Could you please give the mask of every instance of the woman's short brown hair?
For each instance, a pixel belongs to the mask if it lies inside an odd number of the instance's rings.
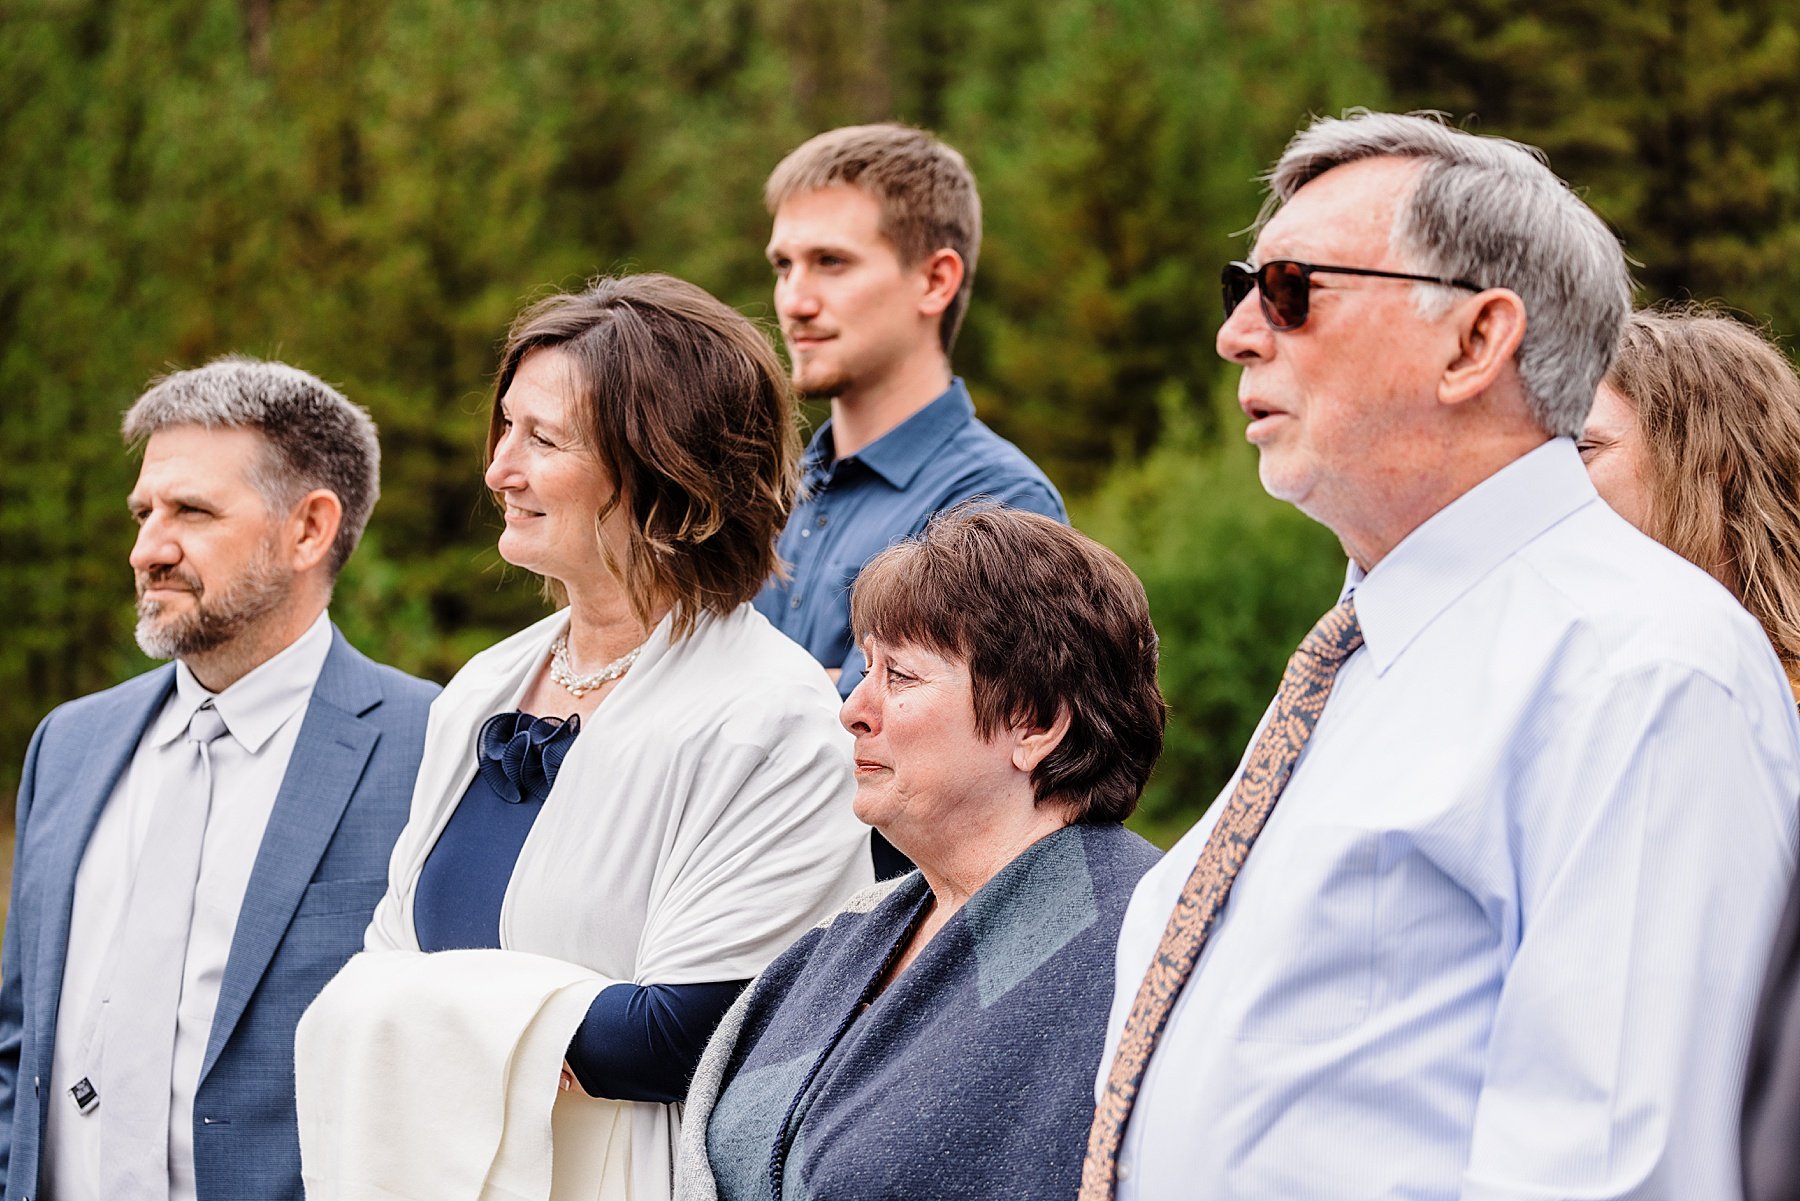
[[[937,516],[920,534],[880,553],[863,568],[852,593],[852,624],[859,645],[867,639],[913,644],[969,664],[976,730],[987,738],[1020,721],[1049,726],[1065,710],[1070,718],[1067,734],[1031,773],[1036,802],[1066,804],[1079,823],[1122,822],[1134,809],[1162,748],[1166,709],[1157,684],[1157,641],[1142,583],[1116,554],[1083,534],[1040,515],[973,502]]]
[[[1754,328],[1719,311],[1695,304],[1636,311],[1628,320],[1607,382],[1634,407],[1645,444],[1650,497],[1649,534],[1720,579],[1761,623],[1793,679],[1800,678],[1800,379],[1782,351]]]
[[[752,599],[777,565],[774,544],[790,510],[798,479],[799,437],[790,385],[769,343],[749,320],[695,285],[660,273],[596,278],[582,292],[553,295],[532,305],[515,319],[505,343],[492,397],[486,454],[490,462],[503,430],[502,400],[524,358],[534,350],[556,348],[570,355],[577,368],[580,437],[611,473],[620,488],[595,517],[596,528],[621,502],[629,506],[631,535],[622,562],[601,542],[603,554],[642,622],[663,605],[671,606],[677,638],[691,631],[701,612],[726,613]]]

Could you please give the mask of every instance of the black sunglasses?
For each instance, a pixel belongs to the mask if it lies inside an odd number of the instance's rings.
[[[1227,320],[1253,289],[1259,292],[1262,313],[1269,326],[1276,331],[1289,332],[1299,329],[1308,319],[1310,298],[1310,278],[1315,272],[1424,282],[1456,287],[1476,292],[1485,290],[1483,286],[1466,280],[1368,269],[1310,264],[1291,260],[1272,260],[1257,268],[1240,261],[1229,262],[1220,273],[1225,314]]]

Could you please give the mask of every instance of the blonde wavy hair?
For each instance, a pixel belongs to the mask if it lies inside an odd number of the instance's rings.
[[[1650,502],[1648,533],[1719,579],[1761,623],[1800,695],[1800,375],[1767,333],[1704,305],[1676,305],[1635,312],[1626,323],[1617,356],[1605,381],[1634,407],[1645,446]]]

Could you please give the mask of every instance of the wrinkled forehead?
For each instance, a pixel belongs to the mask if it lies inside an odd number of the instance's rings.
[[[1261,226],[1251,255],[1256,263],[1285,258],[1327,264],[1379,267],[1393,264],[1393,232],[1406,200],[1425,166],[1419,160],[1386,157],[1360,160],[1329,169],[1304,184]]]
[[[266,466],[267,441],[260,432],[242,427],[204,427],[196,425],[177,425],[158,430],[146,440],[137,481],[131,497],[144,500],[146,493],[176,492],[211,493],[253,489],[257,476]]]

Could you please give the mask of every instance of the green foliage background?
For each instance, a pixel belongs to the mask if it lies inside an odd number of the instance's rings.
[[[1570,0],[1538,14],[1495,0],[1451,6],[1414,0],[993,0],[950,6],[911,0],[533,0],[0,0],[0,598],[0,793],[15,785],[28,733],[47,709],[146,666],[131,644],[126,494],[136,467],[117,442],[117,418],[151,376],[231,351],[284,358],[340,383],[382,425],[385,497],[332,607],[345,632],[371,654],[441,680],[473,652],[542,611],[534,585],[501,570],[479,477],[480,418],[497,338],[524,300],[603,270],[665,270],[695,280],[759,319],[769,317],[760,182],[782,154],[819,128],[890,117],[935,127],[967,154],[982,184],[987,225],[975,303],[956,358],[986,419],[1040,460],[1070,495],[1078,523],[1122,552],[1145,579],[1161,633],[1172,716],[1168,752],[1139,820],[1165,839],[1189,823],[1228,775],[1292,645],[1334,596],[1342,560],[1332,536],[1261,494],[1230,396],[1236,380],[1213,356],[1219,262],[1238,255],[1260,195],[1255,179],[1307,114],[1370,107],[1435,107],[1545,147],[1640,259],[1648,295],[1719,295],[1787,332],[1800,326],[1800,39],[1791,2]]]

